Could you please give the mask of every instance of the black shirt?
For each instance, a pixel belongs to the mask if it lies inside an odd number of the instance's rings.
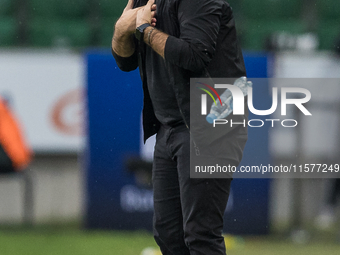
[[[170,35],[165,46],[164,59],[160,56],[147,45],[136,45],[136,51],[131,57],[123,58],[112,52],[119,67],[126,72],[137,68],[139,59],[141,76],[143,81],[144,97],[143,122],[144,130],[144,140],[158,131],[159,123],[171,125],[183,121],[188,127],[190,123],[190,77],[240,77],[246,75],[242,54],[237,39],[234,19],[231,8],[228,3],[223,0],[157,0],[157,23],[156,28]],[[145,5],[147,0],[135,0],[134,7]]]
[[[181,114],[178,106],[174,89],[170,81],[169,73],[167,67],[163,58],[156,53],[149,47],[147,47],[146,52],[145,66],[146,74],[146,80],[148,89],[152,103],[155,115],[158,121],[162,124],[166,126],[173,126],[183,122],[183,118]]]

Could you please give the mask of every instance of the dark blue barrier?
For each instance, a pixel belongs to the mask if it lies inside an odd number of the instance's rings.
[[[88,136],[86,173],[87,173],[86,189],[87,193],[85,226],[89,228],[121,229],[152,229],[152,191],[136,187],[133,175],[127,173],[124,162],[129,157],[138,155],[140,143],[140,118],[142,107],[142,90],[138,70],[130,73],[125,73],[119,70],[112,56],[108,52],[102,53],[91,52],[86,55],[87,67]],[[268,213],[269,179],[234,179],[232,186],[232,194],[226,215],[225,228],[226,232],[238,234],[264,234],[268,232]],[[268,141],[268,129],[250,129],[249,140],[246,147],[242,164],[250,165],[259,162],[264,163],[269,162]],[[267,65],[268,61],[266,55],[253,55],[247,54],[245,59],[249,77],[267,77]],[[262,87],[254,89],[255,98],[268,98],[268,88]],[[258,101],[265,103],[265,99]]]

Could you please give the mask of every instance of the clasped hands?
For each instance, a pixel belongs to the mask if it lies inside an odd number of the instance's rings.
[[[130,35],[134,33],[137,27],[143,24],[147,23],[151,24],[151,26],[155,27],[157,22],[156,18],[156,4],[154,4],[154,0],[149,0],[147,4],[144,6],[136,8],[133,8],[133,0],[129,0],[121,15],[116,24],[116,32],[119,32],[120,35]]]

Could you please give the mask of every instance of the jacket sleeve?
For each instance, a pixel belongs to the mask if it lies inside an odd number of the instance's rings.
[[[178,11],[178,19],[180,30],[180,34],[179,38],[172,36],[168,37],[165,47],[165,59],[171,63],[188,70],[195,72],[201,72],[210,62],[214,54],[223,12],[223,8],[228,7],[224,1],[216,0],[183,0],[179,2]]]
[[[138,67],[138,55],[137,50],[129,57],[122,57],[118,55],[111,49],[112,50],[112,54],[114,57],[119,68],[123,71],[128,72],[134,70]]]

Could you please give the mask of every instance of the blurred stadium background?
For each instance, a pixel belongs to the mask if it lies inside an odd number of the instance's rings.
[[[148,149],[140,145],[140,127],[139,116],[142,102],[140,86],[131,86],[139,82],[137,71],[128,76],[118,71],[110,54],[110,45],[114,24],[126,4],[126,0],[0,0],[0,95],[6,98],[21,124],[27,139],[35,154],[33,161],[24,174],[0,175],[0,255],[33,254],[113,254],[126,255],[139,254],[147,247],[156,247],[150,232],[152,209],[152,191],[144,184],[149,182],[143,171],[136,174],[127,171],[128,166],[138,168],[138,162],[125,160],[140,156],[147,159]],[[340,227],[336,212],[327,216],[325,201],[333,182],[326,179],[265,179],[261,180],[234,180],[233,194],[227,210],[226,243],[230,254],[340,254]],[[250,77],[305,78],[340,78],[340,0],[229,0],[236,16],[239,38],[243,48]],[[315,90],[319,104],[311,107],[320,115],[324,116],[327,127],[316,127],[302,135],[306,129],[298,129],[293,135],[280,130],[271,132],[267,130],[259,136],[261,140],[259,149],[261,159],[274,164],[300,162],[301,158],[318,160],[329,163],[339,163],[340,148],[339,91],[337,88],[321,88],[333,97],[321,96],[320,88]],[[144,255],[158,253],[146,250]]]

